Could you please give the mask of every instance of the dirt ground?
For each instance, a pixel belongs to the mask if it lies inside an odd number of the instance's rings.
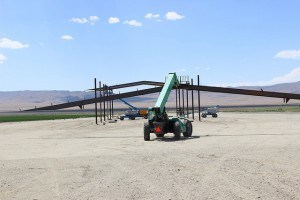
[[[300,114],[294,113],[220,113],[217,119],[209,117],[200,122],[196,121],[193,124],[194,128],[193,137],[176,141],[172,140],[173,135],[169,134],[163,139],[157,139],[153,134],[149,142],[143,141],[142,128],[144,120],[120,121],[114,124],[100,125],[94,125],[94,118],[84,119],[10,123],[0,123],[0,199],[112,199],[300,199]]]

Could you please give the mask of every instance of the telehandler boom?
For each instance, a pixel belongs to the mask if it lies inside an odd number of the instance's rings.
[[[192,126],[192,121],[187,118],[183,115],[174,117],[168,116],[165,110],[165,106],[168,99],[173,88],[179,86],[179,82],[177,78],[176,73],[169,73],[166,79],[165,83],[157,101],[154,107],[148,107],[148,121],[144,125],[144,140],[149,142],[150,138],[150,133],[154,133],[158,137],[164,137],[165,134],[170,133],[174,133],[174,139],[179,140],[182,132],[184,137],[188,137],[192,136],[193,127]]]

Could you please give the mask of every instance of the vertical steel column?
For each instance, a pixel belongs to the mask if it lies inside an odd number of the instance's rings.
[[[192,89],[191,93],[192,91],[192,117],[194,120],[194,93]],[[191,85],[193,85],[193,79],[191,79]]]
[[[96,91],[97,87],[97,82],[95,77],[94,80],[94,87],[95,101],[97,98],[97,89]],[[95,121],[98,126],[98,122],[97,109],[97,102],[95,102]]]
[[[112,100],[112,118],[114,115],[114,100]],[[112,95],[115,95],[113,93],[113,89],[112,91]]]
[[[178,89],[178,97],[179,103],[178,101],[179,105],[178,104],[179,107],[179,115],[181,115],[181,100],[180,89]],[[181,82],[181,76],[180,78],[180,84]]]
[[[103,104],[104,110],[103,108],[104,113],[103,118],[105,122],[106,119],[106,104],[104,103],[106,103],[104,100]],[[103,84],[103,94],[104,98],[106,95],[106,91],[105,84]]]
[[[187,108],[186,106],[187,114],[187,118],[189,118],[189,100],[188,93],[189,83],[188,83],[186,91],[186,92],[187,106],[186,104]]]
[[[100,100],[100,112],[99,110],[100,114],[99,112],[100,116],[100,123],[104,122],[102,120],[102,103]],[[100,96],[99,94],[101,100],[102,97],[102,93],[101,88],[102,90],[101,84],[101,80],[99,83],[99,90]]]
[[[112,117],[112,102],[110,99],[109,103],[110,113],[110,120]],[[109,96],[111,96],[112,95],[111,90],[110,88],[109,90]]]
[[[199,114],[198,118],[199,116],[199,121],[201,121],[201,114],[200,111],[201,113],[200,106],[200,92],[199,88],[200,84],[200,79],[199,75],[197,75],[198,89],[198,116]]]
[[[185,101],[184,96],[184,89],[182,89],[182,111],[184,115],[185,106],[185,102],[184,99]]]
[[[178,115],[178,111],[177,113],[178,109],[178,96],[177,91],[178,93],[177,88],[177,86],[175,90],[176,104],[176,115]]]
[[[108,120],[110,115],[108,114],[110,114],[109,111],[110,111],[109,108],[110,110],[109,105],[109,101],[107,101],[106,104],[107,108],[106,106],[107,110],[107,120]],[[109,96],[109,89],[110,88],[106,87],[106,96]]]

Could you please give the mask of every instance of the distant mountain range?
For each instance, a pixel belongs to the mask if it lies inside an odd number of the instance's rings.
[[[55,90],[51,91],[31,91],[20,91],[4,92],[0,92],[0,111],[16,110],[23,109],[21,110],[37,107],[49,105],[69,102],[92,98],[94,97],[94,92],[72,91],[59,91]],[[201,92],[201,105],[207,106],[212,105],[247,105],[270,104],[283,104],[283,100],[275,98],[259,97],[219,93]],[[300,94],[300,80],[299,82],[279,84],[270,86],[253,86],[237,87],[239,88],[246,89],[270,91],[292,93],[296,93]],[[138,97],[127,98],[126,100],[131,103],[135,106],[140,107],[147,107],[154,104],[159,94],[152,94]],[[175,106],[175,92],[172,92],[168,102],[167,106]],[[115,107],[128,107],[119,101],[115,101]],[[292,100],[288,103],[300,103],[300,101]],[[195,101],[197,101],[197,95],[195,95]],[[189,95],[191,101],[191,92]]]
[[[292,93],[296,93],[300,94],[300,81],[292,83],[275,84],[277,85],[267,86],[262,86],[264,87],[258,86],[250,86],[238,87],[244,89],[249,89],[258,90],[263,89],[265,91],[272,91],[281,92]]]

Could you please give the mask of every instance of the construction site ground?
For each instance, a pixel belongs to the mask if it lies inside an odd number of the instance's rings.
[[[126,199],[300,199],[300,113],[219,113],[218,119],[209,117],[200,122],[196,120],[193,124],[193,137],[174,141],[173,134],[168,134],[162,139],[157,139],[153,133],[149,142],[143,141],[143,125],[144,119],[120,121],[103,125],[95,125],[95,118],[9,123],[0,123],[0,199]]]

